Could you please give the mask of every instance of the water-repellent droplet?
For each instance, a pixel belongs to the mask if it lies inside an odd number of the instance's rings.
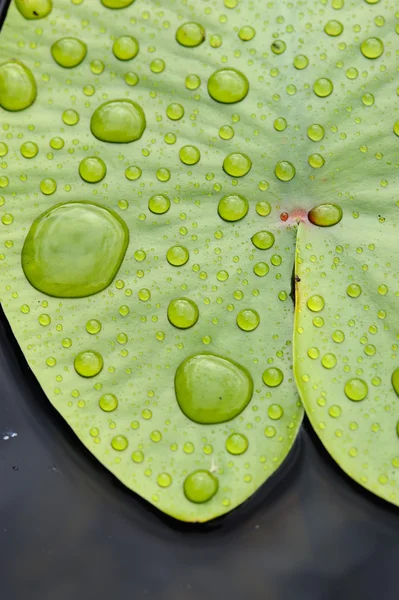
[[[200,45],[205,39],[205,30],[203,26],[197,23],[193,22],[187,22],[182,25],[177,29],[176,34],[176,41],[181,45],[187,47],[195,47]]]
[[[356,298],[360,296],[362,292],[362,291],[361,287],[357,284],[351,284],[347,287],[346,291],[347,295],[351,297],[352,298]]]
[[[341,22],[340,22],[336,20],[332,20],[328,22],[327,22],[324,28],[325,33],[326,33],[330,36],[334,37],[338,36],[342,34],[344,28]]]
[[[129,232],[125,223],[115,212],[90,202],[71,202],[54,206],[40,215],[33,223],[25,240],[22,252],[22,268],[31,285],[42,292],[54,297],[84,297],[100,292],[109,285],[118,271],[126,251],[129,239]]]
[[[274,234],[268,231],[258,231],[251,239],[253,245],[257,248],[261,250],[265,250],[269,249],[273,246],[275,242],[275,238]]]
[[[269,271],[269,266],[268,264],[263,262],[259,262],[254,265],[253,270],[255,274],[259,277],[262,277],[266,275]]]
[[[79,353],[75,358],[74,362],[74,366],[75,370],[80,376],[88,378],[93,377],[100,373],[103,367],[103,359],[101,355],[97,352],[93,350],[86,350]]]
[[[94,335],[100,332],[102,327],[101,322],[96,319],[90,319],[86,324],[86,330],[89,334]]]
[[[50,195],[52,194],[56,191],[57,187],[56,181],[51,178],[46,178],[40,182],[40,188],[41,192],[45,195]]]
[[[335,204],[322,204],[312,208],[308,214],[308,218],[311,223],[320,227],[329,227],[337,224],[341,221],[343,214],[342,210],[340,206]]]
[[[190,299],[182,297],[183,298],[176,298],[170,302],[167,311],[168,321],[174,326],[180,329],[185,329],[193,327],[199,319],[199,312],[198,307],[195,302]]]
[[[226,221],[231,222],[235,222],[240,220],[245,217],[249,209],[249,205],[248,201],[244,196],[236,194],[230,194],[221,198],[218,205],[218,213],[221,218]]]
[[[219,484],[217,479],[211,472],[204,470],[197,470],[188,475],[185,480],[183,486],[184,494],[188,500],[194,503],[203,503],[209,501],[217,493]]]
[[[273,420],[278,420],[283,416],[284,412],[283,408],[278,404],[271,404],[268,408],[268,409],[267,413],[269,418]]]
[[[300,54],[302,55],[297,55],[294,59],[293,63],[295,68],[299,70],[303,70],[304,69],[308,66],[309,62],[308,58],[304,55]]]
[[[79,113],[73,109],[66,109],[62,114],[62,119],[65,124],[69,126],[73,126],[77,124],[79,122],[80,118]]]
[[[233,433],[227,438],[225,446],[228,452],[233,455],[240,455],[246,452],[248,448],[248,441],[247,437],[242,434],[238,433]]]
[[[281,117],[275,119],[274,124],[273,123],[275,130],[280,132],[285,130],[287,126],[287,122],[285,118]]]
[[[156,480],[158,485],[162,488],[166,488],[170,486],[172,482],[172,478],[168,473],[164,472],[158,475]]]
[[[51,12],[52,8],[52,0],[15,0],[16,7],[23,17],[30,20],[35,20],[44,18]]]
[[[319,124],[313,124],[308,127],[307,134],[310,140],[317,142],[321,141],[324,138],[325,132],[324,128]]]
[[[212,74],[208,81],[208,93],[215,101],[228,104],[240,102],[247,96],[249,89],[249,83],[247,78],[241,71],[231,68],[224,68],[216,71]]]
[[[286,49],[286,43],[282,40],[274,40],[270,46],[273,53],[279,55],[283,53]]]
[[[170,200],[168,196],[164,194],[158,194],[151,197],[148,202],[148,207],[151,212],[155,214],[163,214],[167,212],[170,208],[171,204]]]
[[[139,46],[138,42],[135,37],[129,36],[121,36],[115,40],[112,49],[113,53],[116,58],[122,61],[127,61],[132,59],[138,54],[139,50]]]
[[[263,372],[262,379],[266,386],[271,387],[278,387],[282,382],[284,378],[283,372],[279,368],[275,367],[270,367]]]
[[[168,249],[166,256],[168,262],[173,266],[177,267],[186,264],[189,259],[189,251],[183,246],[176,245]]]
[[[325,302],[323,297],[319,295],[312,295],[307,301],[307,307],[313,312],[318,312],[322,311],[325,305]]]
[[[22,156],[29,159],[33,158],[37,155],[39,150],[37,145],[36,143],[27,141],[22,144],[20,150]]]
[[[202,353],[187,358],[178,367],[175,377],[175,389],[177,401],[182,411],[187,417],[195,422],[203,424],[213,424],[226,422],[240,414],[251,400],[253,392],[253,383],[251,375],[246,368],[229,359],[209,353]]]
[[[399,396],[399,367],[395,369],[392,374],[391,379],[392,386],[396,394]]]
[[[240,29],[238,34],[240,39],[245,42],[252,40],[255,37],[256,33],[255,29],[253,27],[246,25],[248,26],[245,26]]]
[[[256,211],[258,215],[264,217],[269,215],[271,211],[271,206],[269,202],[265,201],[261,201],[257,203],[256,207]]]
[[[118,401],[117,397],[113,394],[112,393],[109,393],[102,395],[99,400],[99,405],[101,409],[105,412],[113,412],[118,406]]]
[[[260,317],[257,311],[250,309],[243,309],[237,314],[236,323],[240,329],[246,332],[250,332],[254,330],[259,326],[260,322]]]
[[[122,9],[127,7],[131,5],[136,0],[101,0],[101,3],[106,7],[112,9]]]
[[[246,175],[250,170],[252,166],[252,162],[250,158],[245,154],[235,152],[226,156],[223,163],[223,170],[229,175],[233,177],[242,177]]]
[[[51,54],[54,60],[61,66],[65,68],[73,68],[80,64],[84,59],[87,53],[87,47],[85,43],[78,39],[73,37],[64,37],[55,42],[51,47]]]
[[[185,85],[187,89],[192,90],[197,90],[201,83],[201,80],[199,76],[195,74],[191,74],[186,77],[185,81]]]
[[[321,168],[325,163],[325,159],[320,154],[316,153],[312,154],[308,157],[308,163],[312,168],[317,169]]]
[[[333,84],[331,80],[327,78],[320,78],[315,81],[315,82],[313,86],[314,93],[318,96],[324,98],[324,97],[328,97],[333,91]]]
[[[128,446],[128,441],[126,437],[122,435],[117,435],[112,438],[111,443],[112,448],[117,451],[125,451]]]
[[[182,163],[188,165],[194,165],[198,163],[200,159],[200,153],[199,149],[195,146],[189,145],[184,145],[179,151],[179,157]]]
[[[280,181],[287,182],[291,180],[295,177],[296,171],[295,166],[291,162],[287,161],[281,161],[276,164],[275,171],[275,175]]]
[[[79,167],[79,174],[81,178],[85,181],[89,183],[97,183],[101,181],[105,176],[107,171],[106,166],[104,162],[101,158],[95,157],[86,157],[80,162]]]
[[[362,42],[361,47],[361,51],[364,56],[369,59],[374,59],[378,58],[383,54],[384,50],[384,44],[379,38],[371,37]]]
[[[90,126],[92,134],[101,141],[117,143],[129,143],[140,139],[146,127],[146,121],[144,111],[136,102],[126,99],[107,101],[99,106],[94,112],[91,118]]]
[[[0,65],[0,106],[5,109],[11,111],[19,111],[28,108],[35,101],[37,92],[36,83],[33,75],[29,68],[21,62],[16,60],[10,60]]]
[[[345,393],[348,398],[353,401],[361,401],[365,399],[368,393],[368,385],[364,380],[356,378],[352,378],[345,383],[344,390]]]

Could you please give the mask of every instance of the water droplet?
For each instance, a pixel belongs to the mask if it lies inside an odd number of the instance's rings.
[[[134,451],[131,456],[133,461],[136,463],[140,463],[143,462],[144,458],[144,455],[142,451],[138,450],[136,451]]]
[[[399,367],[393,371],[391,378],[391,382],[394,390],[397,395],[399,396]],[[399,428],[398,430],[398,437],[399,435]]]
[[[221,218],[226,221],[231,222],[235,222],[240,220],[245,217],[249,209],[249,205],[248,201],[244,196],[236,194],[230,194],[221,198],[218,205],[218,213]]]
[[[319,351],[316,347],[312,347],[308,349],[307,353],[310,359],[311,358],[313,360],[317,359],[319,356]]]
[[[176,298],[170,302],[167,311],[168,321],[174,326],[180,329],[185,329],[193,327],[199,319],[199,312],[198,307],[194,301],[184,297],[182,298]]]
[[[219,137],[224,140],[231,140],[234,135],[234,130],[231,126],[227,125],[225,125],[220,127],[219,132]]]
[[[187,89],[192,90],[192,91],[198,89],[201,83],[201,80],[199,76],[195,74],[191,74],[186,77],[185,81],[185,85]]]
[[[323,367],[327,369],[331,369],[335,367],[337,363],[337,360],[335,355],[331,353],[326,353],[322,358],[321,362]]]
[[[37,144],[33,142],[27,141],[22,144],[20,150],[22,156],[29,159],[33,158],[37,155],[39,150]]]
[[[254,28],[250,26],[245,26],[240,29],[238,34],[240,39],[245,42],[252,40],[255,36],[256,32]]]
[[[208,80],[208,92],[212,99],[218,102],[228,104],[240,102],[247,96],[249,89],[249,83],[247,78],[241,71],[231,68],[225,68],[215,71]]]
[[[65,143],[63,139],[59,137],[55,137],[50,140],[50,145],[52,149],[58,150],[63,148]]]
[[[363,41],[361,45],[361,51],[364,56],[369,59],[375,59],[379,57],[383,54],[384,50],[384,44],[379,38],[371,37]]]
[[[308,58],[304,55],[300,54],[302,55],[297,55],[294,59],[293,63],[295,68],[299,70],[303,70],[304,69],[308,66],[309,62]]]
[[[257,311],[250,309],[243,309],[237,314],[236,323],[240,329],[246,332],[250,332],[254,330],[259,326],[260,322],[260,317]]]
[[[280,132],[285,130],[287,126],[287,122],[285,118],[281,117],[278,118],[274,120],[274,128],[278,131]]]
[[[344,387],[344,391],[346,395],[350,400],[355,401],[361,401],[365,399],[368,393],[368,388],[367,384],[364,380],[356,378],[352,378],[347,381]]]
[[[156,480],[158,485],[162,488],[166,488],[170,486],[172,482],[172,478],[168,473],[164,472],[158,475]]]
[[[127,7],[132,4],[135,0],[101,0],[101,3],[106,7],[112,9],[122,9]]]
[[[105,412],[111,412],[115,410],[118,406],[118,401],[117,397],[113,394],[112,393],[108,393],[103,395],[102,395],[99,400],[99,405],[101,409]]]
[[[275,367],[270,367],[263,372],[262,379],[266,386],[271,387],[275,387],[279,386],[282,382],[284,378],[283,372],[279,368]]]
[[[128,446],[128,441],[126,437],[122,435],[117,435],[112,438],[111,443],[112,448],[117,451],[125,451]]]
[[[399,121],[397,121],[394,123],[393,130],[394,131],[395,135],[399,137]]]
[[[242,177],[246,175],[250,170],[252,166],[252,162],[250,158],[245,154],[235,152],[230,154],[225,157],[223,164],[223,170],[229,175],[233,177]]]
[[[125,177],[130,181],[134,181],[140,178],[142,174],[142,171],[140,167],[132,165],[127,168],[125,172]]]
[[[254,273],[259,277],[261,277],[265,276],[269,272],[269,268],[268,264],[263,262],[259,262],[258,264],[257,262],[253,268]]]
[[[315,81],[315,82],[313,86],[314,93],[318,96],[324,98],[324,97],[328,97],[333,91],[333,84],[331,80],[327,78],[320,78]]]
[[[75,371],[82,377],[93,377],[100,373],[103,367],[103,360],[102,356],[98,352],[91,350],[86,350],[81,352],[75,357],[74,364]]]
[[[52,0],[15,0],[16,7],[23,17],[29,20],[35,20],[44,18],[51,12],[52,8]]]
[[[255,247],[261,250],[265,250],[269,249],[273,246],[275,242],[275,238],[272,232],[266,231],[260,231],[252,236],[251,241]]]
[[[269,418],[273,420],[278,420],[283,416],[284,412],[282,407],[278,404],[271,404],[268,408],[268,409],[267,413]]]
[[[101,141],[117,143],[129,143],[140,139],[146,127],[146,122],[145,115],[141,107],[137,103],[127,99],[113,100],[104,103],[95,110],[91,118],[90,126],[92,134]]]
[[[104,162],[101,158],[95,157],[86,157],[80,162],[79,167],[79,174],[81,178],[85,181],[89,183],[97,183],[101,181],[105,176],[107,171],[106,166]]]
[[[198,163],[200,159],[200,153],[199,149],[195,146],[189,145],[184,145],[179,151],[179,157],[182,163],[189,165],[194,165]]]
[[[57,187],[56,181],[50,178],[46,178],[40,182],[40,189],[42,193],[46,195],[50,195],[54,193],[56,191]]]
[[[347,295],[351,297],[352,298],[356,298],[360,296],[362,292],[362,291],[361,287],[357,284],[351,284],[347,287],[346,291]]]
[[[6,143],[2,142],[0,142],[0,157],[3,157],[7,155],[8,151],[8,147]]]
[[[246,452],[248,445],[248,439],[243,434],[237,433],[233,433],[227,438],[225,446],[228,452],[233,455],[240,455]]]
[[[325,33],[326,33],[330,36],[335,37],[341,35],[344,29],[343,24],[336,20],[332,20],[328,22],[327,22],[324,28]]]
[[[62,119],[65,124],[69,126],[73,126],[77,124],[79,122],[80,118],[79,114],[73,109],[66,109],[62,114]]]
[[[171,204],[170,200],[168,196],[163,194],[158,194],[151,197],[148,202],[148,207],[151,212],[155,214],[163,214],[167,212],[170,208]]]
[[[184,494],[188,500],[194,503],[203,503],[209,501],[217,493],[219,484],[217,479],[211,472],[204,470],[196,470],[187,476],[183,484]]]
[[[177,245],[168,249],[166,256],[168,262],[173,266],[177,267],[186,264],[189,259],[189,254],[188,249],[182,246]]]
[[[204,424],[214,424],[228,421],[240,414],[251,400],[253,392],[253,384],[251,376],[247,369],[232,360],[208,353],[202,353],[190,357],[184,360],[177,369],[175,377],[175,389],[177,401],[183,413],[194,422]]]
[[[283,53],[286,49],[286,45],[284,41],[277,39],[279,40],[274,40],[271,45],[271,49],[273,53],[279,55]]]
[[[0,105],[3,109],[11,111],[19,111],[30,107],[35,100],[37,92],[36,83],[33,75],[29,68],[25,66],[22,62],[15,60],[10,60],[0,65]]]
[[[176,120],[180,120],[184,115],[184,108],[181,104],[177,103],[172,103],[166,108],[166,113],[169,119],[176,121]]]
[[[271,426],[267,426],[264,431],[264,435],[269,438],[271,438],[275,437],[276,433],[276,431],[275,427]]]
[[[51,54],[54,60],[61,66],[65,68],[73,68],[80,64],[84,59],[87,53],[87,47],[85,43],[78,39],[73,37],[64,37],[55,42],[51,47]]]
[[[313,312],[318,312],[322,311],[325,305],[325,302],[323,297],[319,295],[313,295],[308,299],[307,303],[307,307]]]
[[[176,41],[181,45],[187,47],[194,47],[198,46],[204,42],[205,38],[205,30],[202,25],[194,22],[188,22],[183,24],[177,29],[176,34]]]
[[[316,153],[314,153],[308,157],[308,163],[312,168],[317,169],[322,167],[325,163],[325,159],[320,154]]]
[[[295,177],[296,171],[295,166],[291,162],[287,161],[281,161],[276,164],[275,170],[275,174],[278,179],[282,181],[287,182],[291,180]]]
[[[311,124],[307,130],[307,134],[310,140],[317,142],[321,141],[324,138],[325,132],[324,128],[319,124]]]
[[[341,330],[337,330],[333,332],[332,337],[333,341],[337,343],[341,343],[345,340],[345,336],[344,332],[340,331]]]
[[[155,58],[150,64],[150,68],[152,72],[158,74],[163,72],[166,66],[164,61],[160,58]]]
[[[114,56],[121,61],[125,61],[133,59],[137,55],[139,51],[139,46],[138,42],[134,37],[130,36],[121,36],[115,40],[112,49]]]
[[[155,430],[150,433],[150,439],[155,443],[157,443],[161,441],[162,439],[162,435],[160,431],[156,430]]]
[[[271,211],[271,206],[269,202],[265,201],[261,201],[257,203],[256,207],[256,211],[258,215],[263,217],[269,215]]]
[[[340,206],[335,204],[322,204],[312,208],[308,214],[308,218],[311,223],[320,227],[329,227],[338,224],[341,220],[343,215],[342,210]]]
[[[99,321],[95,319],[90,319],[86,324],[86,330],[89,334],[94,335],[100,332],[102,327],[100,321]]]
[[[330,416],[334,418],[338,418],[341,415],[342,411],[339,405],[333,405],[329,408],[328,412]]]
[[[33,287],[46,294],[57,297],[84,297],[100,292],[110,284],[119,269],[128,245],[129,235],[128,228],[122,219],[113,211],[89,202],[71,202],[54,206],[40,215],[33,223],[25,240],[22,252],[22,265],[25,275]]]
[[[43,326],[48,326],[51,322],[51,317],[47,314],[41,314],[38,318],[39,324]]]
[[[93,73],[98,75],[102,73],[104,70],[104,64],[101,60],[95,59],[97,60],[93,60],[90,64],[90,68],[92,72]]]

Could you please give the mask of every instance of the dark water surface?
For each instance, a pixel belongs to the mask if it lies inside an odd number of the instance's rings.
[[[0,596],[2,600],[100,600],[104,599],[211,600],[370,600],[396,599],[399,561],[399,511],[364,491],[342,474],[325,452],[306,422],[292,453],[277,475],[242,506],[227,516],[205,525],[187,525],[166,517],[119,484],[83,447],[48,401],[27,365],[2,314],[0,314]]]

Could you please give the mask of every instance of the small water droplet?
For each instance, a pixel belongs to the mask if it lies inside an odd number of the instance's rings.
[[[37,155],[39,150],[37,144],[33,142],[27,141],[22,144],[20,150],[22,156],[29,159],[33,158]]]
[[[308,127],[307,134],[310,140],[317,142],[321,141],[324,138],[325,132],[324,128],[319,124],[313,124]]]
[[[202,25],[194,22],[188,22],[183,24],[177,29],[176,34],[176,41],[181,45],[185,47],[196,47],[203,43],[205,39],[205,30]]]
[[[122,435],[117,435],[112,438],[111,443],[112,448],[117,451],[125,451],[128,446],[128,441],[126,437]]]
[[[286,49],[286,43],[282,40],[276,39],[278,40],[274,40],[271,45],[271,49],[273,53],[279,55],[283,53]]]
[[[191,145],[184,145],[179,151],[179,157],[182,163],[188,165],[194,165],[198,163],[201,157],[199,149],[195,146]]]
[[[278,404],[271,404],[268,408],[268,409],[267,413],[269,418],[273,420],[278,420],[283,416],[284,412],[282,407]]]
[[[251,241],[255,247],[261,250],[266,250],[271,248],[275,244],[275,239],[274,234],[268,231],[260,231],[252,236]]]
[[[294,66],[297,70],[302,70],[306,68],[308,66],[309,62],[308,58],[304,55],[300,54],[295,57],[293,62]]]
[[[151,212],[155,214],[163,214],[167,212],[170,208],[171,204],[170,200],[168,196],[164,194],[158,194],[151,197],[148,202],[148,207]]]
[[[238,34],[240,39],[245,42],[252,40],[255,37],[256,33],[255,29],[253,27],[246,25],[248,26],[244,26],[240,29]]]
[[[322,204],[312,208],[308,214],[308,218],[311,223],[320,227],[328,227],[333,226],[337,224],[341,221],[343,215],[342,210],[340,206],[335,204]]]
[[[166,488],[170,486],[172,482],[172,478],[168,473],[164,472],[158,475],[156,480],[158,485],[162,488]]]
[[[361,45],[361,51],[364,56],[369,59],[374,59],[378,58],[383,54],[384,50],[384,44],[379,38],[371,37],[363,41]]]
[[[204,470],[197,470],[188,475],[185,480],[183,486],[184,494],[188,500],[194,503],[203,503],[209,501],[217,493],[219,485],[216,477],[208,471]]]
[[[92,335],[94,335],[100,332],[102,327],[100,321],[99,321],[95,319],[90,319],[86,324],[86,331]]]
[[[269,215],[271,211],[271,206],[269,202],[265,201],[261,201],[256,204],[256,211],[258,215],[264,217]]]
[[[16,60],[8,60],[0,65],[0,106],[4,109],[10,111],[18,111],[23,110],[31,106],[35,100],[37,92],[36,83],[33,75],[29,68],[21,62]]]
[[[362,290],[360,286],[358,284],[354,283],[349,285],[346,290],[347,295],[351,297],[352,298],[356,298],[360,296],[362,292]]]
[[[248,448],[248,441],[247,437],[242,434],[238,433],[233,433],[227,438],[225,446],[228,452],[233,455],[240,455],[246,452]]]
[[[393,371],[391,378],[391,382],[394,390],[399,397],[399,367]]]
[[[105,176],[107,171],[106,166],[104,162],[101,158],[95,157],[86,157],[80,162],[79,167],[79,174],[82,179],[88,183],[97,183],[101,181]]]
[[[195,302],[187,298],[176,298],[170,302],[167,311],[168,321],[174,326],[180,329],[185,329],[193,327],[199,319],[199,312],[198,307]]]
[[[325,163],[325,159],[320,154],[316,153],[312,154],[308,157],[308,163],[312,168],[317,169],[321,168]]]
[[[99,400],[99,405],[101,409],[105,412],[111,412],[115,410],[118,406],[118,401],[117,397],[113,394],[112,393],[108,393],[103,395],[102,395]]]
[[[218,213],[221,218],[226,221],[231,222],[235,222],[240,220],[245,217],[249,209],[249,205],[248,201],[244,196],[236,194],[230,194],[221,198],[218,205]]]
[[[270,367],[263,372],[262,378],[264,383],[269,387],[275,387],[279,386],[282,382],[284,378],[283,372],[279,368],[275,367]]]
[[[166,113],[169,119],[174,120],[180,120],[184,115],[184,108],[181,104],[177,103],[172,103],[166,108]]]
[[[361,401],[365,399],[368,393],[368,388],[367,384],[364,380],[357,378],[352,378],[345,383],[344,390],[345,393],[348,398],[353,401]]]
[[[212,74],[208,81],[208,92],[212,99],[218,102],[228,104],[236,103],[241,101],[247,96],[249,89],[249,83],[247,78],[241,71],[231,68],[224,68],[216,71]]]
[[[331,80],[327,78],[320,78],[315,81],[315,82],[313,86],[314,93],[318,96],[324,98],[324,97],[328,97],[333,91],[333,84]]]
[[[259,326],[260,322],[260,317],[257,311],[250,309],[243,309],[237,314],[236,323],[240,329],[246,332],[250,332],[254,330]]]
[[[283,160],[277,163],[275,169],[275,175],[280,181],[287,182],[291,180],[295,177],[296,171],[295,166],[291,162]]]
[[[344,29],[342,23],[336,20],[329,20],[331,21],[327,22],[324,28],[325,34],[326,32],[329,36],[336,37],[340,35],[341,35]]]
[[[192,91],[198,89],[201,83],[201,80],[199,76],[195,74],[191,74],[187,76],[185,80],[185,84],[186,88]]]
[[[101,355],[97,352],[93,350],[86,350],[79,353],[75,358],[74,362],[74,366],[75,370],[80,376],[88,378],[93,377],[100,373],[103,367],[103,359]]]
[[[322,311],[325,305],[325,302],[323,297],[319,295],[313,295],[308,299],[307,303],[307,307],[313,312],[318,312]]]
[[[69,126],[73,126],[77,124],[79,122],[80,118],[79,114],[73,109],[66,109],[62,114],[62,119],[65,124]]]
[[[245,154],[235,152],[226,156],[223,163],[223,170],[229,175],[233,177],[242,177],[246,175],[250,170],[252,166],[252,162],[250,158]]]
[[[186,264],[189,259],[189,251],[183,246],[177,245],[168,249],[166,256],[168,262],[173,266],[177,267]]]
[[[139,50],[139,45],[137,39],[131,36],[121,36],[115,40],[112,49],[113,53],[116,58],[122,61],[127,61],[132,59],[138,54]]]
[[[269,268],[268,264],[263,262],[259,262],[254,265],[253,270],[255,274],[259,277],[261,277],[265,276],[269,272]]]

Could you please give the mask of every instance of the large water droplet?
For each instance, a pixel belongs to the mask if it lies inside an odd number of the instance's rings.
[[[137,103],[127,99],[119,99],[106,102],[99,106],[94,112],[91,118],[90,128],[93,135],[101,141],[117,143],[129,143],[140,139],[146,127],[146,122],[145,115],[141,107]]]
[[[52,0],[14,0],[17,8],[23,17],[30,20],[35,20],[44,18],[51,12],[52,8]]]
[[[180,329],[187,329],[193,327],[199,319],[199,312],[198,307],[195,302],[187,298],[176,298],[169,303],[167,313],[168,319],[172,325]]]
[[[396,368],[392,374],[391,378],[391,382],[395,392],[399,397],[399,367],[397,368]]]
[[[240,220],[245,217],[249,209],[249,205],[248,201],[244,196],[236,194],[230,194],[221,198],[218,205],[218,213],[220,217],[226,221],[231,222],[235,222]]]
[[[350,400],[355,401],[361,401],[365,399],[368,393],[368,385],[363,379],[353,378],[348,380],[345,384],[344,389],[346,395]]]
[[[25,240],[22,252],[22,267],[27,278],[33,287],[46,294],[57,297],[84,297],[100,292],[109,285],[118,271],[126,251],[129,239],[128,228],[122,219],[113,211],[90,202],[72,202],[54,206],[40,215],[33,223]]]
[[[379,38],[371,37],[362,42],[361,47],[361,51],[364,56],[369,59],[375,59],[379,57],[383,54],[384,50],[384,44]]]
[[[179,157],[182,163],[188,165],[194,165],[198,163],[201,157],[199,149],[195,146],[191,145],[184,145],[179,151]]]
[[[139,50],[139,46],[138,42],[135,37],[129,36],[121,36],[115,40],[112,50],[115,57],[120,60],[125,61],[130,60],[138,54]]]
[[[217,493],[219,484],[217,479],[211,472],[204,470],[197,470],[188,475],[185,480],[183,486],[184,494],[188,500],[194,503],[203,503],[208,501]]]
[[[342,23],[336,20],[332,20],[328,22],[327,22],[324,28],[325,33],[326,33],[330,36],[335,37],[341,35],[344,29]]]
[[[102,356],[98,352],[91,350],[86,350],[79,353],[75,358],[74,362],[74,366],[75,370],[80,376],[88,378],[93,377],[100,373],[103,367],[103,360]]]
[[[131,5],[135,0],[101,0],[101,3],[106,7],[112,9],[122,9],[127,7]]]
[[[236,455],[240,455],[244,453],[248,448],[248,441],[247,437],[242,434],[238,433],[233,433],[227,438],[225,446],[227,451],[231,454]]]
[[[170,208],[171,203],[169,197],[164,194],[158,194],[151,197],[148,202],[148,207],[151,212],[155,214],[163,214],[167,212]]]
[[[16,60],[10,60],[0,65],[0,106],[5,109],[11,111],[19,111],[28,108],[35,101],[37,91],[35,79],[29,68],[22,63]]]
[[[51,47],[51,53],[54,60],[61,66],[65,68],[73,68],[80,64],[85,58],[87,51],[87,47],[85,43],[78,39],[73,37],[64,37],[55,42]]]
[[[189,251],[183,246],[176,245],[168,249],[166,256],[168,262],[173,266],[177,267],[186,264],[189,259]]]
[[[340,206],[335,204],[322,204],[312,208],[308,214],[309,221],[315,225],[322,227],[329,227],[335,225],[341,221],[343,214],[342,210]]]
[[[179,44],[186,47],[195,47],[200,45],[205,39],[205,30],[202,25],[194,22],[188,22],[183,24],[177,29],[176,34],[176,39]]]
[[[215,424],[231,420],[243,411],[252,398],[253,390],[253,383],[251,375],[245,368],[234,361],[220,356],[208,353],[202,353],[188,358],[181,363],[176,372],[175,379],[175,389],[177,401],[182,411],[187,417],[195,422],[205,424]]]
[[[223,170],[229,175],[233,177],[242,177],[246,175],[250,170],[252,166],[252,162],[250,158],[245,154],[235,152],[226,156],[223,163]]]
[[[247,96],[249,89],[249,83],[247,78],[241,71],[231,68],[223,68],[214,72],[208,80],[208,94],[217,102],[230,104],[240,102]]]

